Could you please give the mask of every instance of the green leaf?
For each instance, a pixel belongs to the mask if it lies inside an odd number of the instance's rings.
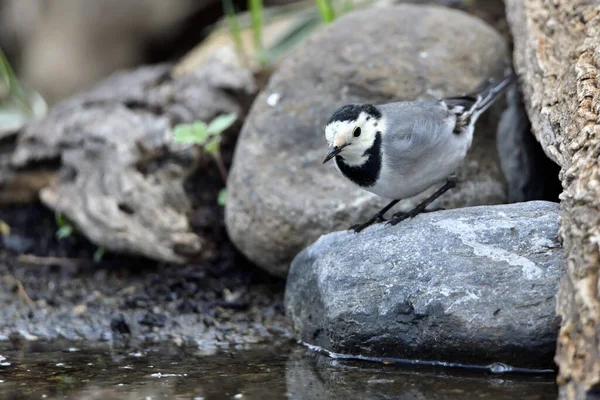
[[[94,253],[93,255],[93,259],[94,263],[99,263],[103,258],[106,252],[104,247],[98,247]]]
[[[227,194],[227,190],[228,189],[224,188],[220,190],[217,201],[219,206],[224,207],[226,204]]]
[[[217,154],[219,150],[219,145],[221,140],[221,136],[213,136],[211,140],[204,146],[205,151],[209,154],[213,155],[213,156]]]
[[[67,224],[62,226],[57,230],[56,235],[59,240],[62,239],[68,238],[68,237],[72,236],[74,230],[72,225]]]
[[[236,113],[226,114],[220,115],[213,119],[207,127],[207,131],[209,135],[216,135],[220,134],[226,130],[234,124],[238,117]]]
[[[192,124],[193,131],[198,135],[202,135],[207,129],[207,124],[202,121],[198,120]]]
[[[188,124],[182,124],[175,126],[173,132],[175,141],[179,143],[192,143],[195,141],[195,137],[192,126]]]
[[[66,225],[66,222],[61,212],[55,212],[55,220],[58,227],[61,227]]]
[[[173,131],[174,136],[176,143],[191,143],[198,144],[202,145],[206,143],[208,136],[207,128],[205,123],[201,121],[197,121],[192,124],[180,124],[176,126]]]

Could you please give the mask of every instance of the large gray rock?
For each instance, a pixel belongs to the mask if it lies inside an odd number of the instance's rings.
[[[559,204],[547,202],[530,202],[510,205],[474,207],[424,214],[395,226],[376,225],[358,234],[344,231],[323,236],[294,259],[288,277],[285,299],[286,311],[298,339],[334,352],[358,355],[472,363],[502,362],[519,367],[551,367],[558,326],[554,308],[556,293],[564,262],[561,245],[557,241]]]
[[[343,17],[308,41],[298,52],[286,59],[254,103],[239,140],[230,177],[226,214],[227,226],[232,240],[249,259],[274,274],[285,276],[290,262],[298,252],[325,232],[342,229],[369,217],[387,202],[357,188],[339,174],[332,165],[321,165],[326,146],[323,127],[332,113],[343,104],[355,102],[381,103],[404,99],[436,98],[471,91],[489,77],[502,75],[505,65],[506,47],[500,35],[483,22],[462,12],[435,6],[405,5],[364,10]],[[495,145],[496,110],[492,109],[479,121],[473,147],[459,173],[462,183],[459,188],[445,195],[437,205],[447,208],[506,202],[506,191]],[[403,203],[406,209],[417,201],[413,199]]]

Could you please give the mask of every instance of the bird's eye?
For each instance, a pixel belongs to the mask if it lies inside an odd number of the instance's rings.
[[[361,134],[361,129],[360,127],[356,127],[353,133],[354,138],[355,137],[359,137]]]

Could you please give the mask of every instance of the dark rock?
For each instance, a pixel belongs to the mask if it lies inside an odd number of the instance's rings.
[[[393,227],[380,224],[357,234],[346,231],[325,235],[297,256],[291,266],[286,291],[286,311],[298,339],[334,352],[358,355],[484,364],[499,362],[521,367],[551,367],[558,327],[555,311],[555,296],[565,261],[557,238],[559,204],[546,202],[530,202],[503,206],[474,207],[424,214]]]
[[[20,235],[10,234],[12,235],[2,236],[1,238],[3,246],[8,250],[18,254],[20,254],[28,252],[35,247],[35,242],[31,239]]]
[[[131,330],[128,323],[125,320],[124,316],[122,314],[118,316],[113,318],[110,323],[111,330],[116,333],[125,334],[131,334]]]
[[[139,322],[142,326],[143,325],[150,327],[164,327],[167,319],[165,315],[163,314],[157,314],[148,312],[144,316]]]
[[[226,214],[227,228],[234,243],[252,261],[273,274],[285,276],[290,262],[297,253],[324,233],[347,227],[369,217],[388,201],[356,188],[332,167],[321,163],[326,147],[323,127],[331,115],[340,105],[356,102],[383,103],[397,100],[435,98],[472,91],[486,79],[503,75],[507,53],[505,43],[498,33],[481,21],[464,13],[437,6],[421,6],[404,4],[386,9],[376,8],[348,14],[314,36],[297,52],[285,60],[255,102],[240,136],[230,176]],[[498,160],[495,137],[497,107],[485,114],[478,123],[473,146],[458,174],[464,184],[441,198],[434,206],[452,208],[470,205],[495,204],[506,202],[505,184]],[[406,209],[423,196],[402,202]]]

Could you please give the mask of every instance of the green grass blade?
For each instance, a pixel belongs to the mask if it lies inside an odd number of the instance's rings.
[[[93,262],[97,264],[101,262],[106,252],[105,248],[103,247],[97,247],[97,248],[93,255]]]
[[[0,48],[0,81],[4,81],[4,85],[8,86],[8,91],[9,95],[22,111],[29,116],[34,115],[34,111],[31,105],[30,105],[26,94],[9,63],[7,58],[2,50]]]
[[[248,7],[250,11],[251,17],[251,24],[255,49],[258,56],[259,61],[264,64],[266,62],[262,39],[263,35],[263,28],[264,24],[263,15],[263,8],[264,8],[262,0],[248,0]]]
[[[296,25],[289,31],[268,50],[269,59],[276,60],[283,55],[308,38],[322,23],[321,18],[317,15],[311,15]]]
[[[316,0],[317,5],[322,18],[325,23],[330,23],[334,21],[335,19],[335,13],[331,0]]]
[[[231,34],[237,51],[243,63],[247,65],[247,56],[245,51],[241,33],[241,30],[236,13],[235,12],[232,0],[222,0],[223,9],[228,27]]]

